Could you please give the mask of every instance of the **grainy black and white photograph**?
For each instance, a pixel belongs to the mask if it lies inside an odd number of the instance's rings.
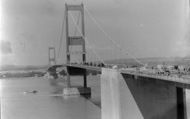
[[[190,0],[0,0],[0,109],[1,115],[0,119],[190,119]]]

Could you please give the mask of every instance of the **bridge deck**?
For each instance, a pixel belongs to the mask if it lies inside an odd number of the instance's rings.
[[[71,67],[81,68],[84,69],[97,71],[101,71],[102,67],[89,66],[85,65],[75,64],[66,64],[66,66]]]
[[[158,80],[167,81],[165,82],[170,83],[178,87],[186,88],[190,89],[190,79],[186,78],[181,78],[168,76],[164,76],[153,74],[146,74],[133,71],[133,72],[123,70],[119,70],[120,73],[121,71],[121,74],[126,75],[130,75],[136,77],[140,77],[148,79],[155,80],[155,81]],[[101,73],[102,67],[91,66],[76,64],[66,64],[66,66],[70,67],[74,67],[84,69],[98,71],[100,71]],[[141,78],[137,78],[140,79],[141,79]]]

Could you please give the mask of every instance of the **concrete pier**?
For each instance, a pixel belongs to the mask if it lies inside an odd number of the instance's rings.
[[[185,104],[189,104],[190,100],[186,100],[186,93],[185,89],[178,87],[169,83],[165,81],[159,80],[151,80],[150,78],[136,77],[134,75],[122,74],[116,70],[112,69],[107,69],[103,68],[101,78],[101,93],[102,115],[102,119],[189,119],[188,112],[189,114],[189,107]]]
[[[83,87],[80,86],[76,87],[63,88],[63,95],[68,95],[66,96],[73,95],[79,95],[86,96],[90,97],[91,93],[91,88],[87,87]]]

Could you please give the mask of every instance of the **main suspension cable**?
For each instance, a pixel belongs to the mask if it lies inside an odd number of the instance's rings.
[[[63,19],[61,27],[61,33],[59,42],[59,46],[58,55],[57,55],[59,59],[60,55],[61,49],[63,37],[64,26],[66,17],[65,12],[63,18]]]

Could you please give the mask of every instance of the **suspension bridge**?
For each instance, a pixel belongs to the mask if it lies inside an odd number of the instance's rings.
[[[103,32],[107,39],[115,45],[121,52],[125,52],[125,55],[132,57],[133,60],[139,65],[143,67],[145,64],[143,63],[127,51],[123,51],[122,47],[108,35],[95,18],[90,12],[87,7],[86,8],[83,4],[79,5],[71,5],[65,4],[65,12],[62,25],[62,30],[60,38],[59,46],[59,50],[57,55],[59,59],[59,57],[61,53],[61,48],[63,38],[64,40],[63,32],[65,28],[66,37],[65,35],[66,43],[66,64],[63,65],[67,67],[68,73],[68,74],[72,73],[73,74],[77,73],[71,70],[75,68],[79,70],[81,69],[90,70],[101,71],[102,68],[111,68],[113,67],[108,65],[98,54],[94,49],[93,51],[93,55],[95,55],[98,59],[97,64],[89,63],[86,60],[86,55],[88,51],[86,51],[86,46],[84,45],[91,45],[88,39],[85,35],[84,11],[85,10],[87,14],[92,20],[94,22],[101,32]],[[190,88],[189,86],[190,82],[188,79],[177,78],[167,77],[155,75],[150,75],[139,73],[138,71],[132,72],[123,69],[119,71],[124,74],[127,74],[146,77],[155,78],[159,80],[164,80],[169,82],[175,85],[186,88]],[[56,63],[56,55],[55,48],[51,47],[49,49],[49,62],[50,66],[52,61],[54,66]],[[73,55],[81,55],[82,59],[82,61],[78,63],[72,62],[71,61],[71,56]],[[69,30],[70,30],[69,21],[72,21],[75,29],[74,30],[74,34],[73,36],[69,35],[71,34]],[[82,50],[80,51],[77,49],[76,51],[72,51],[72,48],[76,46],[81,46]],[[71,11],[77,12],[75,11],[79,12],[77,20],[75,20],[74,16]],[[50,57],[50,52],[53,51],[53,58]],[[78,31],[79,35],[75,35]],[[79,25],[79,22],[81,22],[81,25]],[[86,71],[80,71],[84,73]],[[71,16],[70,18],[69,20],[69,15]]]
[[[65,13],[62,28],[62,34],[61,34],[59,51],[57,56],[59,56],[61,52],[60,48],[62,44],[63,36],[63,32],[65,29],[66,49],[66,64],[64,64],[67,70],[67,88],[65,89],[67,94],[71,93],[73,92],[68,90],[73,89],[70,82],[70,76],[75,75],[80,75],[84,77],[84,83],[82,89],[83,92],[80,94],[91,94],[90,89],[87,85],[87,70],[92,70],[96,71],[101,72],[101,91],[102,115],[102,119],[122,119],[126,118],[133,119],[151,119],[155,118],[162,119],[166,119],[170,118],[177,119],[187,119],[187,110],[186,102],[190,100],[186,100],[186,89],[190,89],[190,80],[187,78],[174,77],[143,73],[136,70],[118,69],[117,67],[109,66],[94,50],[93,53],[99,59],[98,64],[87,63],[86,58],[87,51],[86,50],[86,46],[90,45],[90,43],[85,35],[84,11],[86,11],[87,15],[91,18],[98,28],[107,38],[118,50],[133,58],[133,60],[141,66],[146,66],[141,61],[136,58],[130,53],[122,50],[124,49],[115,41],[110,37],[93,16],[90,12],[87,7],[82,4],[78,5],[65,4]],[[72,58],[70,57],[77,54],[81,56],[82,60],[81,63],[77,63],[71,62]],[[74,35],[71,35],[70,30],[71,26],[70,21],[72,21],[75,29],[74,31]],[[75,20],[74,16],[71,12],[79,12],[78,19],[79,20]],[[71,49],[76,46],[80,46],[82,48],[74,52]],[[132,108],[133,113],[128,113],[126,112]],[[48,59],[55,62],[55,55],[53,59]],[[129,103],[132,103],[132,107],[129,107]]]
[[[154,69],[147,69],[145,64],[131,53],[120,46],[120,44],[108,34],[86,6],[82,4],[67,4],[66,2],[61,29],[60,39],[58,39],[59,45],[57,52],[55,47],[48,47],[49,63],[50,68],[59,65],[64,67],[66,71],[66,78],[65,85],[61,87],[55,80],[44,80],[45,78],[39,77],[23,78],[24,80],[4,80],[0,80],[0,102],[1,106],[0,110],[2,113],[1,117],[25,119],[26,118],[43,118],[50,119],[54,118],[89,119],[95,119],[99,118],[104,119],[190,119],[190,97],[190,77],[186,77],[158,74],[160,72]],[[140,67],[127,67],[121,68],[114,64],[108,64],[95,49],[91,48],[94,44],[87,37],[85,26],[85,16],[88,16],[96,27],[105,37],[111,45],[123,56],[129,57]],[[82,97],[83,96],[88,98],[93,92],[88,82],[87,70],[95,71],[101,73],[100,77],[101,99],[101,113],[100,109],[89,101]],[[76,76],[77,80],[82,79],[83,86],[72,86],[72,76]],[[57,59],[61,57],[62,54],[65,54],[66,63],[62,64],[58,64]],[[63,46],[65,49],[65,53],[62,52]],[[89,60],[88,57],[92,57],[93,61]],[[76,97],[72,95],[83,95]],[[66,44],[62,43],[65,39]]]

